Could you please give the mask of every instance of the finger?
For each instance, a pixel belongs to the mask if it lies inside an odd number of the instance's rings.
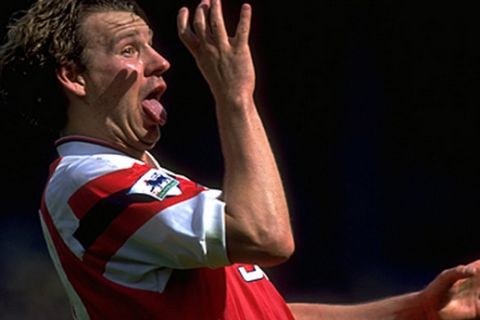
[[[197,36],[200,40],[205,40],[207,36],[207,28],[206,23],[210,2],[209,0],[202,0],[202,1],[197,7],[195,13],[193,24],[195,32]]]
[[[471,267],[476,269],[477,272],[480,272],[480,260],[477,260],[473,262],[468,264],[467,267]]]
[[[179,10],[177,17],[177,30],[179,37],[188,49],[191,51],[198,47],[199,42],[198,39],[193,32],[188,22],[189,16],[189,10],[184,7]]]
[[[251,6],[248,4],[243,4],[241,9],[239,22],[237,28],[236,32],[235,37],[238,42],[238,44],[247,44],[248,42],[250,31],[251,24],[252,10]]]
[[[211,17],[210,22],[210,26],[213,38],[219,43],[223,43],[227,42],[228,38],[227,30],[226,29],[223,14],[221,2],[220,0],[212,0]]]
[[[475,274],[476,270],[470,267],[463,266],[459,266],[454,268],[443,271],[432,284],[435,290],[443,291],[447,291],[453,284],[459,280],[471,277]]]

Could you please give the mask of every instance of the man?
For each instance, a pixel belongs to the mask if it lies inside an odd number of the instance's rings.
[[[57,142],[59,157],[52,165],[40,212],[45,238],[53,261],[68,295],[77,319],[406,319],[479,319],[477,293],[480,287],[474,265],[447,270],[420,292],[355,306],[335,306],[299,303],[287,305],[258,266],[272,266],[284,262],[295,251],[287,206],[280,176],[253,98],[255,75],[248,42],[252,7],[243,4],[235,36],[229,37],[225,29],[220,0],[203,0],[193,15],[193,29],[189,23],[189,9],[181,8],[178,15],[178,30],[180,38],[194,57],[213,94],[225,164],[223,192],[207,188],[161,167],[149,152],[161,137],[159,128],[167,122],[166,111],[160,100],[167,87],[162,75],[170,68],[169,62],[152,47],[152,32],[142,11],[133,0],[39,0],[10,29],[7,42],[1,49],[2,80],[7,102],[21,96],[12,84],[21,81],[52,81],[52,91],[46,92],[32,87],[36,100],[26,114],[37,121],[57,128],[63,137]]]

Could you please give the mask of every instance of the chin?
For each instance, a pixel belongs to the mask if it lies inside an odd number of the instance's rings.
[[[148,150],[152,149],[160,139],[160,132],[158,128],[156,129],[154,134],[152,131],[151,131],[140,139],[140,141],[146,148]]]

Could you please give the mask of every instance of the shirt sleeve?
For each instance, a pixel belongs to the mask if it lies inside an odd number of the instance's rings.
[[[127,263],[138,264],[160,268],[183,269],[203,267],[215,268],[230,265],[227,255],[225,229],[225,203],[220,200],[221,191],[207,188],[185,178],[160,169],[144,169],[137,166],[125,172],[125,178],[119,177],[124,181],[129,180],[128,187],[106,195],[88,214],[77,235],[81,237],[96,239],[82,242],[89,244],[88,250],[93,255],[101,256],[101,260],[108,260],[106,267]],[[98,189],[110,189],[109,184],[118,184],[117,179],[104,179],[83,186],[98,194]],[[89,236],[102,222],[105,226],[93,237]]]
[[[140,165],[118,170],[113,169],[107,173],[83,181],[78,189],[68,196],[68,209],[72,211],[71,237],[84,248],[78,254],[85,261],[91,261],[101,269],[112,263],[144,265],[154,268],[165,268],[180,269],[204,267],[214,268],[230,264],[227,255],[225,235],[225,203],[219,199],[221,191],[207,188],[188,179],[160,169],[154,169]]]
[[[120,249],[113,258],[122,260],[127,259],[145,262],[159,266],[175,269],[184,269],[202,267],[215,268],[230,265],[226,251],[224,202],[218,199],[220,192],[216,190],[204,190],[193,197],[179,202],[160,211],[133,234]]]
[[[62,159],[45,190],[45,205],[60,236],[68,247],[82,263],[93,272],[102,274],[107,278],[117,283],[131,287],[157,291],[163,291],[173,269],[210,268],[222,267],[231,264],[227,256],[225,229],[225,203],[220,199],[221,191],[207,188],[186,178],[161,169],[154,169],[140,163],[118,165],[118,161],[107,161],[104,157],[86,158]]]

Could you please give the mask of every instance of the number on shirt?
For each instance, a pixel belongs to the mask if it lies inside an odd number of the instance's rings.
[[[244,266],[238,267],[238,269],[243,279],[247,282],[251,282],[260,280],[266,277],[264,273],[259,267],[255,265],[256,266],[249,266],[254,269],[250,270],[246,270],[248,269]]]

